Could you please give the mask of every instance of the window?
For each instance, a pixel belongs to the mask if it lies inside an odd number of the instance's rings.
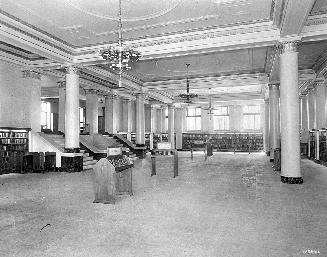
[[[42,100],[41,105],[41,129],[51,129],[51,117],[50,102],[43,102]]]
[[[260,130],[260,106],[258,105],[250,105],[248,106],[244,106],[243,109],[243,123],[244,129],[249,130]]]
[[[201,108],[188,108],[187,111],[187,131],[190,131],[201,130]]]
[[[219,106],[221,107],[216,107],[213,111],[213,126],[214,130],[229,130],[229,110],[228,106]]]

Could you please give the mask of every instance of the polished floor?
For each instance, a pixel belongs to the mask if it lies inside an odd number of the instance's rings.
[[[160,156],[157,160],[157,176],[150,177],[150,158],[136,161],[133,175],[134,179],[134,195],[121,197],[115,205],[93,204],[92,171],[77,173],[59,173],[12,175],[0,175],[0,256],[44,257],[49,256],[58,257],[62,256],[91,257],[113,256],[118,257],[151,257],[155,256],[188,257],[228,257],[247,257],[327,256],[327,168],[306,160],[301,161],[304,185],[290,185],[280,183],[279,174],[273,171],[267,157],[260,153],[252,154],[236,153],[216,153],[205,162],[202,153],[196,153],[192,162],[188,153],[179,153],[179,177],[173,178],[172,158],[168,156]]]

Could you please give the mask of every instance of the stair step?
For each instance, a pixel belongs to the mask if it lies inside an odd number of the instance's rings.
[[[93,157],[89,156],[83,156],[83,162],[86,161],[94,160],[93,159]]]
[[[97,161],[92,159],[93,160],[83,161],[83,165],[93,165],[97,163]]]
[[[86,165],[84,166],[83,164],[83,170],[92,169],[93,169],[93,166],[95,165]]]

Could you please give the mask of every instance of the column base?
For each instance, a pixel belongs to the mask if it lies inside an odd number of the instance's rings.
[[[282,183],[293,184],[303,184],[303,178],[301,177],[287,177],[281,176],[281,181]]]
[[[83,169],[83,156],[74,156],[70,157],[66,156],[62,156],[61,159],[61,171],[66,172],[81,172]]]
[[[266,151],[266,155],[269,156],[270,156],[270,151]]]
[[[274,159],[270,159],[270,162],[274,162]]]
[[[80,148],[64,148],[65,152],[68,153],[80,153]]]

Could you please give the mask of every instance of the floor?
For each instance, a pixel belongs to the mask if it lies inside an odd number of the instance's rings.
[[[0,256],[34,256],[54,256],[99,257],[106,256],[139,257],[170,256],[175,257],[246,256],[275,257],[300,256],[327,256],[327,168],[307,160],[302,160],[304,185],[281,184],[279,174],[273,171],[268,158],[261,153],[252,154],[238,153],[216,153],[205,162],[203,153],[196,153],[193,162],[188,153],[180,152],[179,157],[179,177],[173,178],[172,156],[160,156],[157,160],[157,175],[151,178],[151,158],[136,161],[133,176],[134,195],[119,198],[115,205],[93,204],[94,196],[92,182],[92,171],[73,173],[21,174],[0,175]]]

